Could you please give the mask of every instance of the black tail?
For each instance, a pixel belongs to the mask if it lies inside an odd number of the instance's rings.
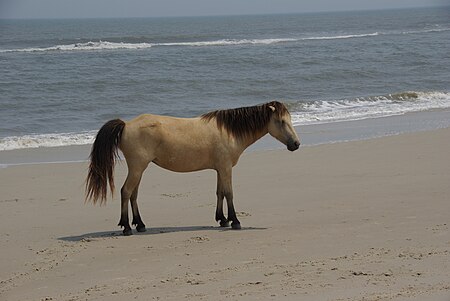
[[[108,181],[112,195],[115,189],[114,182],[114,168],[115,162],[118,157],[118,149],[120,142],[122,133],[126,123],[119,119],[115,119],[104,124],[97,134],[97,135],[91,150],[90,159],[91,160],[86,181],[86,200],[92,200],[94,204],[100,199],[101,204],[105,203],[107,198],[107,193]]]

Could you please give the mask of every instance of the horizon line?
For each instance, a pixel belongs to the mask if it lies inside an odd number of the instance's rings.
[[[338,13],[365,12],[387,11],[404,10],[427,9],[450,9],[450,5],[429,5],[427,6],[420,6],[385,8],[362,9],[324,10],[297,12],[285,12],[263,13],[252,13],[220,14],[210,14],[188,15],[173,15],[151,16],[89,16],[85,17],[81,16],[53,17],[0,17],[0,20],[81,20],[104,19],[152,19],[175,18],[187,18],[230,17],[259,16],[284,15],[302,15],[315,14]]]

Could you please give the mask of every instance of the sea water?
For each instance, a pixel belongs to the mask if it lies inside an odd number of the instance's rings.
[[[254,105],[273,100],[285,102],[292,114],[293,123],[301,128],[317,125],[338,129],[340,124],[357,120],[370,120],[421,112],[450,111],[450,10],[444,8],[379,11],[278,15],[168,18],[49,20],[0,20],[0,153],[6,150],[90,144],[102,123],[114,118],[130,119],[142,113],[149,113],[187,117],[193,117],[212,110]],[[450,126],[449,115],[443,115],[430,128]]]

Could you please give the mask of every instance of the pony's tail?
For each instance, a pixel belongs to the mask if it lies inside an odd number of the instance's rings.
[[[115,119],[107,122],[102,126],[97,135],[91,150],[89,170],[86,180],[86,201],[92,200],[95,205],[99,198],[101,204],[105,203],[107,198],[107,193],[108,181],[112,195],[114,192],[114,168],[115,162],[118,158],[118,149],[120,142],[122,133],[125,126],[125,122],[119,119]]]

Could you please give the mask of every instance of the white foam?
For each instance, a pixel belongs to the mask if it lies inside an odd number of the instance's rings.
[[[301,40],[325,40],[344,39],[355,38],[370,37],[377,36],[380,34],[377,32],[373,33],[365,34],[344,35],[330,36],[310,37],[304,38]]]
[[[145,42],[137,43],[113,42],[105,41],[91,41],[83,43],[78,43],[62,45],[57,45],[49,47],[35,47],[15,49],[0,49],[0,53],[17,52],[36,52],[59,51],[88,51],[111,50],[118,50],[122,49],[129,50],[133,50],[146,49],[154,47],[163,46],[168,47],[172,46],[197,47],[223,46],[244,45],[267,45],[279,43],[295,42],[311,40],[327,40],[346,39],[370,37],[375,37],[379,35],[413,34],[424,33],[431,33],[449,31],[450,28],[442,27],[426,28],[421,30],[396,32],[378,32],[358,34],[333,35],[325,36],[300,37],[284,38],[245,39],[224,39],[209,41],[176,42],[166,43],[149,43]]]
[[[403,93],[391,94],[379,96],[337,100],[310,101],[308,102],[300,101],[289,105],[294,125],[301,125],[325,123],[383,117],[430,110],[437,109],[446,109],[450,108],[450,92],[405,92]],[[15,136],[0,138],[0,151],[18,149],[75,145],[84,145],[93,143],[97,131],[87,131],[89,132],[72,133],[39,134],[35,135]]]
[[[59,51],[88,51],[111,50],[133,50],[146,49],[154,47],[169,47],[173,46],[178,47],[201,47],[222,46],[245,45],[267,45],[281,43],[295,42],[311,40],[329,40],[346,39],[370,37],[375,37],[379,35],[400,34],[406,34],[429,33],[445,31],[450,30],[450,28],[433,28],[414,31],[392,32],[378,32],[358,34],[335,35],[323,36],[302,37],[282,38],[248,39],[224,39],[209,41],[176,42],[164,43],[149,43],[145,42],[137,43],[113,42],[105,41],[100,40],[96,42],[92,41],[87,42],[62,45],[57,45],[49,47],[35,47],[16,49],[0,49],[0,53],[17,52],[36,52]]]
[[[300,125],[324,123],[353,120],[357,120],[390,116],[436,109],[445,109],[450,108],[450,92],[406,92],[402,93],[352,99],[315,101],[309,102],[300,102],[291,106],[293,125]]]
[[[260,44],[266,45],[278,43],[287,42],[297,41],[297,39],[289,39],[284,39],[225,39],[213,41],[188,42],[166,43],[158,43],[153,46],[218,46],[239,45],[251,44],[255,45]]]
[[[66,133],[44,134],[29,135],[19,136],[13,136],[2,138],[0,138],[0,151],[10,150],[17,149],[34,148],[45,147],[52,147],[72,145],[83,145],[93,143],[96,131],[89,131],[91,132],[73,133]]]
[[[0,52],[37,52],[60,51],[86,51],[103,50],[126,49],[143,49],[152,47],[152,44],[144,43],[116,43],[104,41],[94,42],[91,41],[86,43],[79,43],[64,45],[58,45],[50,47],[42,48],[28,48],[18,49],[4,50],[0,50]]]
[[[165,43],[133,43],[115,42],[101,41],[95,42],[91,41],[84,43],[79,43],[63,45],[59,45],[48,47],[36,47],[17,49],[0,49],[0,53],[21,52],[26,52],[30,53],[35,52],[66,51],[88,51],[111,50],[119,50],[123,49],[128,50],[133,50],[146,49],[154,47],[168,47],[172,46],[179,47],[200,47],[223,46],[250,45],[267,45],[280,43],[295,42],[305,40],[317,40],[340,39],[363,37],[378,35],[378,33],[374,33],[372,34],[334,36],[315,37],[299,38],[278,38],[256,39],[225,39],[210,41],[177,42]]]
[[[145,49],[153,47],[163,47],[175,46],[196,47],[219,46],[242,45],[266,45],[284,42],[288,42],[297,41],[297,39],[291,39],[288,38],[284,39],[224,39],[212,41],[177,42],[167,43],[126,43],[120,42],[118,43],[105,41],[80,43],[64,45],[58,45],[50,47],[41,48],[31,47],[33,48],[13,49],[0,50],[0,53],[15,52],[37,52],[60,51],[87,51],[110,50],[116,50],[125,49],[132,50]]]

